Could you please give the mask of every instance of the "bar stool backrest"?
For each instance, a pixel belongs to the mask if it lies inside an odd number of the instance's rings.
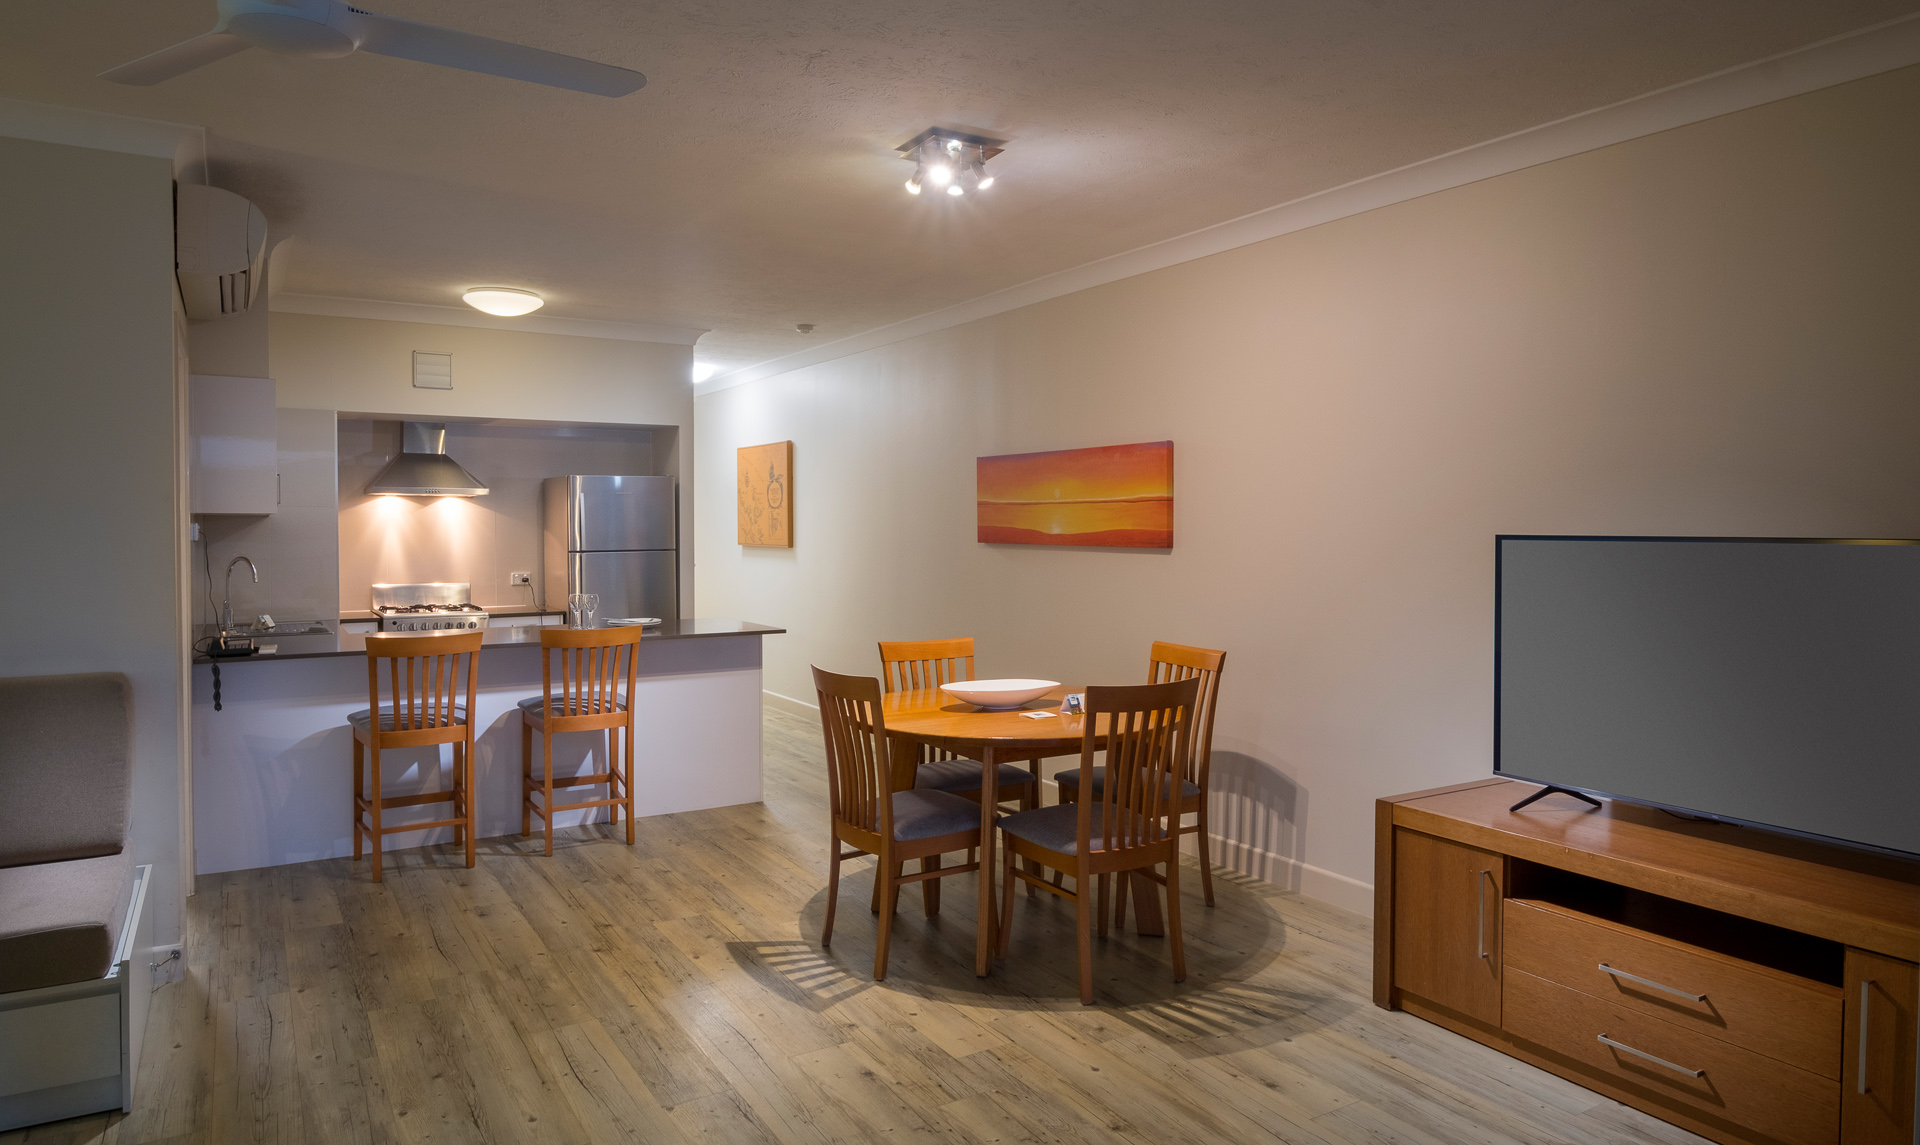
[[[1106,777],[1099,800],[1078,799],[1078,843],[1081,855],[1089,853],[1093,815],[1101,816],[1103,852],[1123,851],[1161,843],[1172,837],[1179,816],[1177,787],[1171,778],[1183,775],[1192,750],[1193,714],[1201,680],[1193,676],[1184,680],[1132,686],[1091,686],[1087,688],[1080,790],[1089,791],[1089,774],[1096,754],[1103,745],[1106,753]],[[1100,744],[1097,731],[1105,729],[1104,745]]]
[[[631,703],[637,674],[637,653],[643,630],[638,626],[579,629],[555,627],[541,628],[543,694],[548,704],[546,719],[557,720],[597,718],[601,727],[618,712],[620,702]]]
[[[886,692],[934,689],[945,683],[974,680],[974,640],[970,637],[920,641],[883,641],[878,644],[883,667],[883,684]]]
[[[1201,681],[1194,711],[1194,740],[1188,768],[1183,778],[1207,789],[1215,709],[1226,652],[1156,641],[1150,651],[1149,684],[1197,678]]]
[[[365,639],[369,687],[369,706],[373,716],[370,735],[388,736],[457,726],[456,708],[464,711],[471,720],[475,702],[478,655],[483,633],[473,632],[416,635],[388,633],[369,634]],[[383,730],[382,704],[391,704],[394,727]],[[382,662],[388,685],[388,699],[383,701],[381,693]]]
[[[892,839],[892,801],[890,797],[890,766],[880,683],[875,678],[842,675],[812,668],[822,720],[828,771],[831,814],[835,824],[877,836],[881,840]]]

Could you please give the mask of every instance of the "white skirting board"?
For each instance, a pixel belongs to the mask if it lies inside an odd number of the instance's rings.
[[[1374,885],[1212,833],[1211,856],[1216,865],[1368,917],[1372,917]],[[766,706],[817,721],[817,706],[769,691],[765,693]],[[1058,801],[1057,789],[1050,779],[1042,779],[1042,802],[1049,805]],[[1189,835],[1182,842],[1184,852],[1198,855],[1197,838]],[[1071,761],[1051,760],[1046,773],[1062,769]]]
[[[151,924],[144,906],[153,867],[144,864],[135,869],[135,883],[111,969],[103,978],[0,995],[0,1131],[116,1109],[130,1112],[151,987]]]

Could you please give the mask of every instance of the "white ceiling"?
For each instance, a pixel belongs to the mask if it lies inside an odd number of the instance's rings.
[[[511,3],[506,0],[361,0],[378,11],[640,69],[651,81],[640,93],[613,100],[366,54],[325,62],[249,51],[150,89],[110,85],[94,73],[210,28],[211,0],[13,0],[0,7],[0,95],[207,126],[211,182],[251,197],[291,241],[276,264],[279,291],[446,306],[471,284],[526,286],[550,299],[543,316],[709,328],[697,355],[728,370],[880,326],[1372,174],[1902,15],[1914,0],[1322,0],[984,0],[903,4],[895,0]],[[897,144],[935,123],[1008,138],[992,191],[963,200],[905,194]]]

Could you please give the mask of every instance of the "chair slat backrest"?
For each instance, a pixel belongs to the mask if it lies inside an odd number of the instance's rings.
[[[881,641],[879,647],[883,668],[883,684],[886,692],[932,689],[946,683],[974,680],[974,640],[970,637],[920,641]]]
[[[1086,693],[1080,791],[1087,791],[1101,729],[1105,732],[1106,776],[1100,800],[1080,799],[1077,828],[1080,853],[1088,853],[1094,816],[1101,816],[1102,852],[1123,851],[1158,843],[1169,837],[1178,817],[1177,777],[1184,774],[1192,750],[1195,702],[1201,684],[1198,678],[1133,686],[1089,686]]]
[[[557,719],[615,713],[621,697],[632,697],[636,680],[638,651],[643,631],[638,625],[588,629],[554,627],[541,628],[543,694],[547,700],[546,718]],[[558,666],[559,690],[554,689],[556,662]]]
[[[453,726],[460,693],[464,691],[464,709],[472,719],[477,683],[477,658],[483,636],[479,631],[421,635],[378,633],[366,636],[370,708],[375,730],[381,729],[380,709],[388,703],[392,708],[395,733]],[[381,699],[382,661],[385,665],[388,699]]]
[[[836,823],[879,835],[883,840],[892,838],[892,806],[887,735],[884,722],[880,682],[876,678],[841,675],[813,667],[825,741],[831,813]]]
[[[1226,652],[1156,641],[1150,651],[1149,684],[1197,678],[1201,681],[1199,695],[1195,703],[1194,738],[1189,767],[1182,777],[1205,788],[1208,780],[1216,703]]]

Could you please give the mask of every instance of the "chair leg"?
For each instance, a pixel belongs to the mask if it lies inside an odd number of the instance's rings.
[[[1177,848],[1166,863],[1167,923],[1170,938],[1175,983],[1185,982],[1187,974],[1180,907],[1179,872],[1181,866]]]
[[[531,834],[531,810],[528,802],[532,787],[532,769],[531,726],[523,714],[521,720],[521,757],[523,769],[520,800],[522,821],[522,836],[525,837]]]
[[[364,797],[365,789],[363,773],[364,763],[364,746],[356,735],[353,739],[353,789],[354,801],[352,806],[353,838],[353,859],[357,861],[362,858],[362,813],[359,804]]]
[[[1210,832],[1207,806],[1204,793],[1198,814],[1198,852],[1200,860],[1201,880],[1205,905],[1212,908],[1215,904],[1212,864],[1210,853]]]
[[[626,817],[626,841],[629,846],[635,844],[634,799],[634,738],[630,714],[623,732],[625,740],[622,756],[622,794]]]
[[[545,841],[544,854],[550,857],[553,853],[553,840],[554,824],[552,819],[554,798],[553,791],[553,768],[551,723],[543,726],[542,737],[543,791],[543,814]]]
[[[606,732],[606,750],[608,779],[607,784],[608,800],[617,799],[617,782],[615,778],[618,772],[618,763],[620,752],[617,729],[609,728]],[[607,808],[610,824],[617,827],[620,821],[618,804],[610,802]]]
[[[456,741],[452,746],[452,788],[450,800],[452,805],[453,817],[456,821],[453,827],[453,843],[457,848],[465,844],[465,837],[464,744]]]
[[[940,893],[941,879],[931,878],[921,882],[925,915],[930,919],[938,915],[940,908]],[[941,865],[941,855],[929,855],[921,859],[921,872],[939,871]]]
[[[1069,788],[1063,786],[1058,788],[1058,803],[1070,803],[1075,801],[1074,794]],[[1056,868],[1052,875],[1051,882],[1054,887],[1058,888],[1062,887],[1065,871]]]
[[[371,823],[369,842],[371,849],[371,880],[378,884],[383,878],[382,792],[381,771],[381,753],[376,739],[369,749],[370,796],[369,801]]]
[[[1108,935],[1109,901],[1111,888],[1116,876],[1109,874],[1096,875],[1097,891],[1097,904],[1095,916],[1098,935],[1103,938]],[[1121,894],[1125,894],[1125,885],[1122,881]],[[1120,877],[1124,879],[1124,872]]]
[[[842,853],[839,838],[830,831],[830,866],[828,894],[821,940],[823,948],[829,946],[834,924],[842,861]]]
[[[890,860],[880,864],[888,873],[884,906],[881,913],[876,952],[875,971],[875,981],[884,980],[887,967],[893,919],[897,909],[900,885],[895,877],[903,865]]]
[[[1000,907],[1001,914],[996,953],[1000,957],[1006,957],[1009,947],[1016,876],[1015,872],[1016,856],[1012,845],[1004,846],[1003,875],[1004,881]]]
[[[1082,1005],[1092,1005],[1094,1001],[1092,970],[1092,897],[1084,859],[1075,872],[1077,893],[1075,897],[1078,962],[1081,1001]]]
[[[469,725],[467,741],[461,745],[461,756],[464,767],[461,788],[460,814],[464,822],[462,830],[465,843],[465,866],[470,869],[476,864],[477,815],[475,809],[474,778],[474,746],[471,727]]]
[[[1136,890],[1136,884],[1131,873],[1124,872],[1117,875],[1118,887],[1113,915],[1113,924],[1117,932],[1124,932],[1130,896]]]

